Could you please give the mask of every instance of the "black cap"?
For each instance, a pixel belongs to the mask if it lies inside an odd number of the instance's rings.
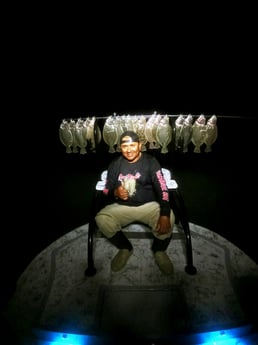
[[[139,142],[140,140],[139,141],[139,136],[133,131],[127,130],[129,131],[125,131],[120,137],[120,145],[124,142],[126,142],[130,139],[123,139],[126,137],[130,137],[132,142]]]

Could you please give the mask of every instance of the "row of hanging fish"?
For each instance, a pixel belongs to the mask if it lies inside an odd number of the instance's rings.
[[[132,116],[128,115],[119,117],[115,116],[108,117],[103,128],[103,138],[105,142],[109,147],[109,152],[112,153],[120,150],[118,143],[120,135],[126,130],[132,130],[137,133],[142,143],[142,151],[147,151],[147,143],[149,149],[161,149],[161,153],[168,153],[168,146],[171,142],[174,135],[174,141],[175,149],[184,152],[188,152],[188,147],[190,143],[193,143],[195,153],[200,153],[202,144],[206,144],[204,152],[211,152],[213,143],[217,140],[218,133],[217,126],[217,119],[216,115],[211,116],[207,121],[204,115],[199,116],[193,124],[193,115],[179,115],[175,121],[174,129],[170,124],[168,115],[162,115],[154,113],[147,119],[143,116]]]
[[[191,115],[185,116],[179,115],[175,122],[175,148],[178,150],[182,150],[183,153],[188,152],[188,147],[191,142],[194,146],[194,153],[201,153],[201,146],[205,144],[204,152],[212,152],[212,146],[217,139],[218,133],[217,123],[217,119],[216,115],[212,115],[206,122],[206,117],[202,114],[193,122],[193,116]]]
[[[91,151],[96,152],[96,146],[100,143],[101,139],[101,132],[99,126],[97,125],[96,118],[92,117],[93,118],[80,119],[75,120],[73,119],[69,120],[63,119],[60,125],[59,130],[59,136],[61,143],[66,147],[66,153],[75,153],[86,154],[88,149]]]
[[[62,143],[66,148],[66,153],[79,152],[83,154],[87,153],[87,146],[91,151],[96,152],[96,145],[100,143],[102,138],[108,146],[108,153],[120,152],[120,148],[118,142],[121,135],[125,130],[134,130],[138,135],[142,144],[142,151],[149,149],[160,149],[160,153],[168,153],[168,145],[174,140],[174,149],[184,152],[188,152],[188,147],[191,142],[194,146],[194,153],[201,153],[201,146],[205,144],[204,152],[211,152],[211,147],[216,140],[218,135],[217,126],[217,118],[214,114],[206,121],[205,115],[200,115],[193,124],[193,115],[179,115],[176,119],[173,127],[171,126],[169,116],[167,115],[161,115],[156,112],[147,118],[143,115],[134,115],[110,116],[106,118],[103,128],[102,134],[95,117],[91,118],[74,120],[62,120],[59,130],[59,136]]]
[[[147,151],[147,142],[149,149],[161,149],[161,153],[167,153],[168,151],[167,145],[171,142],[172,138],[172,128],[169,123],[169,119],[168,115],[160,115],[155,113],[149,117],[148,120],[143,115],[139,116],[131,116],[129,115],[117,117],[118,116],[111,116],[106,119],[103,129],[103,139],[109,147],[109,152],[112,153],[120,150],[118,143],[120,137],[123,132],[127,130],[131,130],[137,133],[142,144],[142,151]]]

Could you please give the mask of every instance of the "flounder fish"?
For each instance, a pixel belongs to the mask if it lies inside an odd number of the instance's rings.
[[[86,154],[87,152],[86,153],[87,140],[84,132],[85,130],[85,128],[83,126],[84,121],[80,118],[76,121],[74,134],[76,139],[77,144],[80,150],[80,154]]]
[[[207,121],[206,126],[206,133],[204,138],[204,142],[206,145],[205,149],[203,150],[206,152],[211,152],[212,150],[212,146],[217,139],[218,134],[217,123],[217,119],[216,115],[212,115]]]
[[[146,119],[142,114],[137,120],[134,125],[134,131],[138,134],[140,142],[141,142],[142,146],[141,151],[145,151],[147,150],[146,146],[147,140],[145,135]]]
[[[73,137],[72,133],[70,129],[69,122],[66,120],[62,120],[62,121],[59,127],[59,137],[61,142],[66,148],[66,153],[72,153],[72,151],[71,147],[73,143]]]
[[[194,148],[194,152],[196,153],[200,153],[201,151],[200,147],[201,147],[202,144],[204,144],[204,140],[206,133],[206,124],[205,126],[206,121],[205,117],[202,113],[195,121],[192,127],[193,131],[191,140],[195,147]]]
[[[108,153],[114,153],[115,151],[115,150],[114,146],[117,144],[118,140],[117,127],[115,122],[113,118],[111,116],[106,119],[106,120],[103,127],[103,139],[105,142],[109,147]]]
[[[189,152],[188,151],[188,145],[190,144],[192,136],[193,129],[192,128],[193,117],[190,113],[184,120],[183,122],[183,126],[181,135],[183,140],[183,153]]]
[[[156,138],[161,147],[161,153],[163,153],[163,154],[168,152],[168,144],[171,142],[172,138],[172,127],[170,126],[169,119],[168,115],[165,115],[160,121],[157,127]]]
[[[146,123],[145,130],[145,136],[147,140],[149,143],[149,149],[156,149],[161,147],[157,141],[156,134],[158,123],[161,117],[159,114],[158,116],[156,112],[150,116]]]
[[[183,137],[182,135],[184,122],[185,118],[184,115],[180,114],[175,121],[175,149],[178,150],[182,150],[183,146]]]

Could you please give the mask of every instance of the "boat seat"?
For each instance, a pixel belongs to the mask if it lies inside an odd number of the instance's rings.
[[[171,171],[162,167],[162,171],[169,191],[170,203],[172,209],[175,215],[176,223],[180,223],[184,231],[185,238],[186,252],[186,261],[185,272],[191,275],[197,274],[197,269],[194,267],[193,262],[191,236],[187,214],[186,209],[183,198],[181,194],[176,180],[171,178]],[[92,276],[96,274],[96,268],[94,262],[93,254],[93,250],[94,234],[96,234],[97,229],[97,225],[95,221],[95,217],[98,211],[105,206],[107,197],[103,193],[103,188],[104,190],[107,174],[107,170],[104,170],[100,176],[100,180],[96,183],[95,190],[91,206],[93,207],[90,213],[90,217],[88,229],[88,258],[87,267],[85,271],[85,276]],[[137,227],[138,231],[144,231],[144,226],[140,224]]]

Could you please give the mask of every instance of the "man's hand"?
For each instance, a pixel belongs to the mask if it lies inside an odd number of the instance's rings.
[[[114,192],[115,197],[120,198],[122,200],[127,200],[129,195],[128,191],[121,185],[122,186],[117,187]]]
[[[157,224],[156,229],[159,234],[164,234],[168,233],[171,229],[170,218],[167,216],[160,216],[160,217]]]

